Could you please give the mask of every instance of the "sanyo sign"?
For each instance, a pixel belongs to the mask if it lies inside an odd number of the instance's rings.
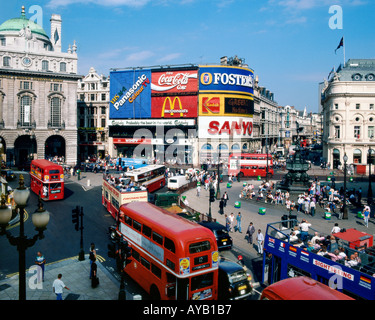
[[[222,66],[215,66],[213,67],[200,67],[199,72],[200,72],[199,91],[222,91],[239,92],[239,93],[252,95],[253,91],[254,75],[252,70],[246,68]]]

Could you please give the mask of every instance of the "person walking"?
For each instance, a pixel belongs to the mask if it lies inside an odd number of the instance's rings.
[[[258,254],[262,255],[263,253],[263,247],[264,237],[262,233],[261,234],[261,229],[259,229],[258,232],[257,236],[256,240],[257,238],[258,248]]]
[[[250,222],[250,223],[247,230],[247,240],[249,244],[253,244],[253,235],[255,232],[255,227],[254,227],[252,222]]]
[[[44,277],[45,265],[46,261],[44,257],[40,251],[38,251],[37,254],[35,261],[35,263],[38,267],[37,272],[37,277],[38,283],[41,282],[41,277],[43,282],[44,282]]]
[[[236,228],[239,232],[240,233],[242,233],[241,224],[242,217],[240,212],[239,211],[236,217],[236,219],[237,223]]]
[[[364,222],[367,228],[368,228],[368,225],[370,213],[369,207],[365,206],[367,207],[365,208],[363,213],[364,217]]]
[[[197,197],[200,197],[201,187],[199,184],[197,187]]]
[[[219,212],[222,216],[224,213],[224,202],[223,198],[221,198],[219,204]]]
[[[232,212],[229,217],[230,223],[230,232],[234,232],[234,219],[235,221],[234,215]]]
[[[225,224],[227,232],[230,232],[230,220],[228,216],[227,215],[226,213],[225,216],[225,222],[226,226]]]
[[[229,197],[226,191],[225,190],[223,197],[224,203],[224,207],[226,207],[227,203],[227,202],[229,199]]]
[[[63,290],[64,289],[70,290],[64,283],[61,279],[62,278],[62,274],[58,274],[57,280],[56,278],[54,281],[52,287],[53,287],[53,291],[56,295],[56,300],[62,300],[62,296]]]

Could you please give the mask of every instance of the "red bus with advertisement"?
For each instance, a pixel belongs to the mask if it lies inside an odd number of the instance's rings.
[[[37,160],[32,160],[30,167],[31,186],[31,190],[38,195],[45,201],[52,200],[57,200],[64,199],[64,172],[63,167],[50,161],[42,159]]]
[[[135,201],[141,201],[148,202],[148,190],[142,190],[138,187],[133,190],[130,187],[129,190],[120,187],[114,183],[115,180],[111,181],[110,179],[104,179],[102,185],[102,204],[111,215],[117,220],[117,218],[121,205]],[[125,186],[127,182],[130,183],[130,178],[127,178],[127,181],[123,182]]]
[[[132,182],[138,185],[138,186],[142,186],[146,187],[148,192],[152,192],[158,190],[166,185],[165,176],[165,171],[166,169],[164,165],[150,165],[132,170],[125,172],[125,176],[130,178]]]
[[[121,206],[116,231],[121,238],[127,241],[131,248],[131,258],[124,268],[125,272],[143,288],[150,295],[153,300],[216,300],[218,292],[218,271],[219,255],[215,237],[210,230],[195,223],[171,213],[148,202],[134,202]]]
[[[272,176],[274,174],[273,165],[273,160],[271,154],[262,154],[243,153],[239,154],[230,154],[228,161],[228,174],[237,176],[237,175],[249,177],[256,176],[266,177],[267,173],[267,166],[269,176]]]

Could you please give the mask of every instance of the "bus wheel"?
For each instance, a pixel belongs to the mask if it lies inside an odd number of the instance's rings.
[[[150,291],[150,296],[151,300],[159,300],[161,299],[160,294],[158,288],[154,285],[152,285]]]

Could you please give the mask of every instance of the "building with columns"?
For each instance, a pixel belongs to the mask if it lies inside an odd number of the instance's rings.
[[[56,14],[51,15],[50,24],[51,32],[49,37],[41,26],[26,17],[25,9],[23,6],[20,17],[7,20],[0,25],[0,135],[3,148],[3,156],[9,165],[21,166],[28,163],[33,159],[38,158],[42,159],[53,156],[64,157],[67,164],[75,164],[77,160],[77,82],[80,77],[77,73],[77,46],[73,43],[66,52],[62,52],[62,20],[60,15]]]
[[[369,163],[368,154],[372,151],[372,163],[374,163],[375,153],[375,110],[375,59],[349,59],[344,66],[340,65],[331,79],[321,84],[321,102],[323,117],[323,125],[324,129],[323,138],[323,156],[327,158],[327,162],[335,168],[343,164],[343,159],[345,152],[348,157],[348,164],[353,164],[360,171],[364,171]]]

